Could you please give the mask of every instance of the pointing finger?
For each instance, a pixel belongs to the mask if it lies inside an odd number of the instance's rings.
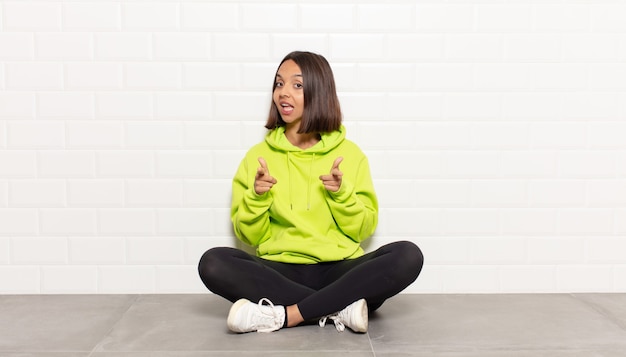
[[[263,168],[268,174],[269,172],[266,161],[265,161],[263,157],[259,157],[258,160],[260,164],[261,168]]]
[[[261,177],[265,175],[269,175],[269,170],[268,170],[266,161],[261,157],[258,158],[258,160],[260,165],[261,166],[257,168],[257,177]]]
[[[270,175],[267,165],[266,161],[261,157],[259,157],[258,160],[260,165],[257,169],[256,180],[261,180],[273,184],[277,183],[276,179]]]
[[[343,161],[343,158],[342,157],[338,157],[334,162],[330,172],[332,176],[339,177],[343,175],[343,174],[339,168],[339,164]]]
[[[343,157],[339,157],[334,161],[332,169],[339,169],[339,164],[343,161]]]

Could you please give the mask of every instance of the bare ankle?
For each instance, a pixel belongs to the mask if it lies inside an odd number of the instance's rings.
[[[304,320],[296,303],[295,305],[286,306],[285,309],[287,322],[287,326],[285,327],[293,327],[298,325],[305,321]]]

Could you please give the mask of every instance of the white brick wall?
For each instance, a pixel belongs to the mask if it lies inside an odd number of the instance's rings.
[[[236,245],[229,222],[230,179],[247,148],[262,139],[273,74],[280,59],[291,50],[302,49],[324,54],[333,66],[349,136],[368,153],[381,203],[379,230],[365,246],[370,250],[390,241],[407,238],[422,246],[427,261],[422,275],[407,292],[626,292],[626,119],[626,4],[619,1],[375,1],[199,1],[193,0],[148,2],[91,0],[86,2],[0,0],[0,293],[138,293],[205,292],[194,267],[203,251],[214,246]]]

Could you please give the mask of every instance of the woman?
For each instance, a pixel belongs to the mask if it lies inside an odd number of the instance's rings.
[[[331,68],[324,57],[308,52],[292,52],[283,59],[275,75],[270,113],[265,127],[269,130],[264,141],[251,148],[242,161],[233,180],[231,216],[236,236],[244,242],[256,248],[256,257],[234,248],[220,247],[208,250],[199,261],[199,275],[209,290],[233,302],[226,322],[230,330],[236,332],[269,332],[319,319],[321,327],[330,318],[340,332],[346,326],[355,332],[366,332],[368,327],[368,312],[379,308],[386,299],[399,293],[416,279],[423,265],[423,255],[415,244],[405,241],[388,244],[366,255],[359,244],[374,233],[377,224],[378,204],[370,174],[368,160],[358,146],[345,138],[346,134]]]

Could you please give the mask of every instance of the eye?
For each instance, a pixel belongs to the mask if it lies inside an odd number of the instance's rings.
[[[293,86],[298,89],[302,89],[303,88],[303,84],[301,83],[297,83]]]
[[[275,82],[274,88],[275,87],[282,87],[283,85],[283,83],[281,82]]]

